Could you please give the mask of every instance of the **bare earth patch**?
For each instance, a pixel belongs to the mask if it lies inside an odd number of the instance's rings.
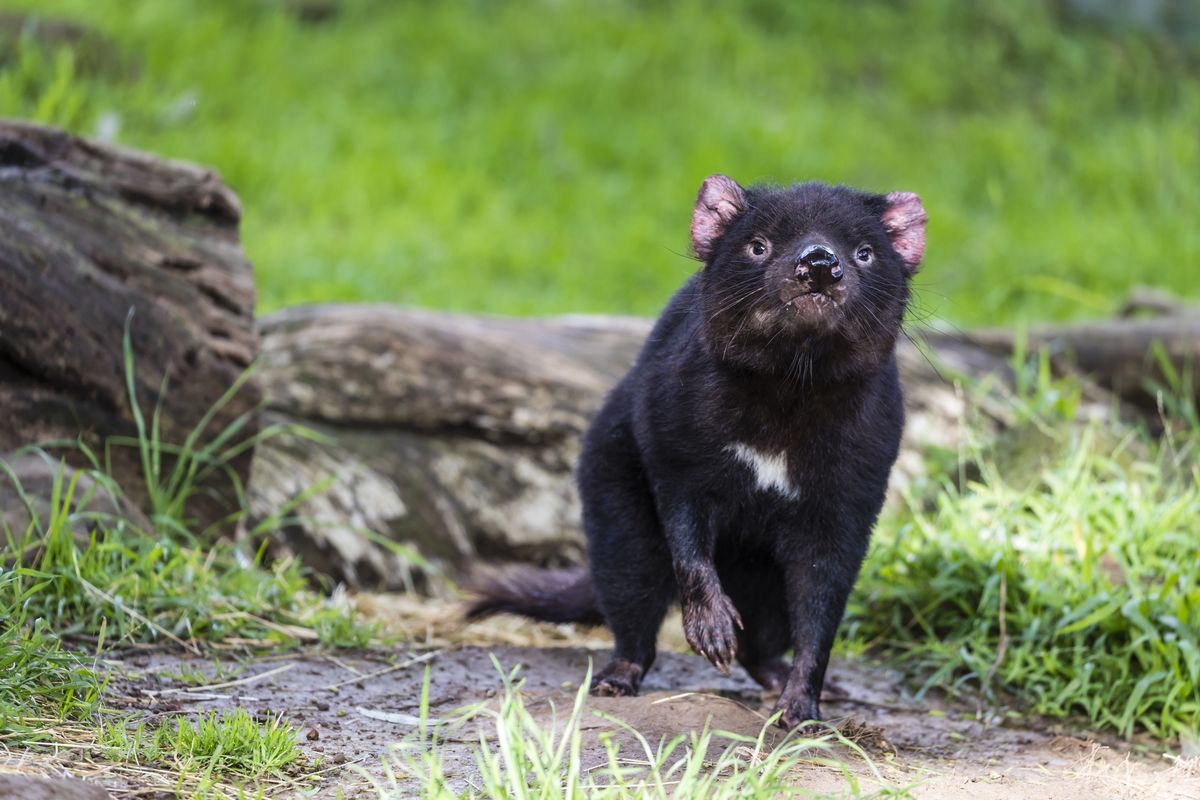
[[[492,656],[507,670],[520,665],[529,709],[548,723],[565,715],[591,659],[600,664],[607,655],[601,632],[504,620],[462,627],[444,604],[380,597],[362,601],[365,612],[378,614],[423,644],[391,653],[293,653],[247,660],[223,657],[219,671],[214,659],[159,652],[128,653],[113,663],[105,701],[110,707],[140,711],[157,721],[175,714],[243,707],[263,717],[279,715],[300,729],[303,751],[321,772],[314,797],[376,797],[373,781],[382,779],[389,746],[415,732],[425,665],[431,667],[430,716],[448,719],[460,706],[492,700],[502,686]],[[867,753],[874,768],[847,747],[838,752],[867,793],[886,786],[907,787],[915,797],[1095,799],[1101,797],[1200,798],[1200,759],[1176,759],[1145,746],[1100,739],[1042,720],[990,715],[963,704],[931,699],[914,700],[890,670],[858,659],[833,663],[823,705],[826,718]],[[723,677],[699,656],[664,651],[637,698],[590,698],[589,707],[627,722],[653,743],[704,726],[754,737],[762,728],[771,703],[739,668]],[[145,796],[152,785],[167,789],[171,776],[101,764],[78,749],[64,749],[56,755],[9,752],[0,762],[0,770],[82,775],[106,784],[118,797]],[[448,777],[465,785],[472,779],[478,730],[470,723],[444,737]],[[796,767],[796,783],[819,793],[845,794],[847,779],[833,767],[813,762]],[[605,760],[597,735],[616,728],[597,716],[585,718],[585,765]],[[289,797],[300,785],[282,782],[268,796]],[[196,672],[215,677],[196,686]],[[187,683],[167,676],[193,675]]]

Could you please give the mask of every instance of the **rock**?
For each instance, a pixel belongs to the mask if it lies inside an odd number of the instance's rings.
[[[112,795],[101,786],[74,779],[54,779],[12,774],[0,774],[0,800],[112,800]]]

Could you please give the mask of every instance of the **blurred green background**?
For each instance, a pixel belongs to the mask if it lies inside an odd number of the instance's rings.
[[[503,313],[600,312],[654,314],[696,265],[686,256],[689,213],[699,181],[718,170],[744,181],[818,179],[873,189],[918,191],[931,215],[926,266],[918,278],[916,315],[935,324],[978,325],[1108,315],[1131,286],[1154,284],[1195,296],[1200,253],[1200,55],[1187,14],[1138,27],[1078,11],[1096,0],[964,2],[957,0],[865,0],[853,3],[747,2],[372,2],[368,0],[4,0],[0,111],[217,168],[244,200],[244,246],[258,270],[261,311],[314,300],[381,301]]]

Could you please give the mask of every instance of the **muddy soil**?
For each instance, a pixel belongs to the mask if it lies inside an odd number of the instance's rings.
[[[174,716],[242,707],[261,717],[280,716],[301,730],[300,743],[310,763],[319,763],[318,777],[304,797],[378,798],[395,743],[415,737],[425,668],[430,670],[429,715],[447,721],[464,705],[495,702],[503,687],[493,656],[506,671],[519,666],[528,709],[547,725],[566,714],[591,661],[601,665],[608,655],[603,632],[502,620],[463,627],[459,617],[433,601],[377,597],[360,603],[360,612],[383,619],[411,645],[388,652],[291,653],[248,659],[231,655],[200,658],[168,652],[129,652],[110,661],[106,703],[154,723]],[[863,795],[885,787],[904,787],[918,798],[1050,798],[1066,800],[1124,797],[1200,799],[1200,758],[1179,758],[1150,743],[1132,744],[1086,734],[1069,726],[938,698],[915,699],[892,670],[859,658],[834,660],[822,706],[826,718],[867,755],[842,746],[832,754],[846,762]],[[664,627],[664,651],[637,698],[590,698],[587,707],[627,722],[653,743],[705,727],[755,737],[762,729],[772,701],[739,669],[724,677],[699,657],[685,653],[672,620]],[[88,770],[72,764],[69,750],[46,772],[82,775],[107,785],[117,797],[156,796],[151,787],[167,788],[164,774],[106,767],[92,759]],[[445,730],[442,749],[448,780],[465,788],[477,773],[474,754],[479,722]],[[796,783],[820,794],[846,795],[848,780],[837,768],[815,762],[797,766]],[[585,767],[605,762],[599,734],[616,730],[611,722],[589,715],[584,722]],[[416,796],[419,786],[400,778],[392,797]],[[268,797],[296,796],[296,784],[281,783]],[[0,759],[0,771],[12,766],[12,755]]]
[[[430,665],[429,714],[446,719],[462,705],[492,700],[502,685],[491,656],[507,669],[520,665],[529,708],[548,721],[568,708],[591,660],[600,661],[606,652],[576,647],[456,646],[426,651],[406,651],[387,658],[379,654],[295,655],[252,663],[234,678],[199,687],[166,679],[162,675],[215,670],[211,659],[193,661],[169,654],[140,655],[120,664],[125,675],[109,686],[109,703],[153,714],[244,707],[264,716],[280,715],[301,729],[304,752],[330,769],[316,797],[377,797],[374,781],[383,781],[390,745],[415,734],[424,666]],[[916,797],[1029,798],[1086,798],[1107,797],[1200,798],[1200,765],[1175,763],[1162,756],[1071,733],[1036,720],[990,719],[975,710],[942,701],[914,700],[887,669],[856,660],[835,663],[830,671],[834,682],[823,701],[826,717],[867,752],[883,780],[851,750],[841,752],[867,791],[887,785],[911,787]],[[697,656],[666,652],[646,680],[642,696],[632,699],[592,698],[589,707],[626,721],[653,742],[706,726],[754,737],[763,728],[770,702],[743,672],[723,677]],[[450,733],[445,748],[447,778],[463,786],[476,770],[471,746],[478,732],[465,729]],[[834,768],[813,764],[798,769],[797,782],[818,792],[846,793],[847,780]],[[605,757],[596,734],[614,726],[598,718],[588,720],[585,764],[601,764]],[[401,782],[398,797],[417,795],[418,786]]]

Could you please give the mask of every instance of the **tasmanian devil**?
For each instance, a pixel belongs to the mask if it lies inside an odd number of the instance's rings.
[[[747,188],[720,174],[703,181],[693,212],[690,240],[703,266],[670,301],[630,371],[608,396],[586,435],[578,471],[590,570],[522,570],[483,580],[469,616],[509,612],[552,621],[604,622],[616,639],[612,660],[596,675],[591,690],[598,695],[633,695],[655,659],[657,632],[673,598],[680,600],[684,631],[689,644],[724,673],[735,659],[766,689],[780,693],[776,708],[785,727],[820,718],[818,704],[831,647],[882,503],[904,423],[894,350],[914,274],[924,253],[926,215],[917,194],[876,194],[817,183]]]

